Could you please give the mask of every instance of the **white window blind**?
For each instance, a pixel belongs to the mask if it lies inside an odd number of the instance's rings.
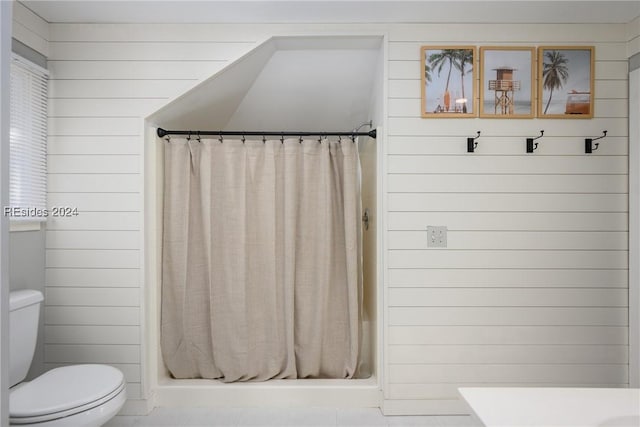
[[[47,128],[47,95],[48,71],[14,54],[12,59],[11,70],[10,109],[10,203],[13,210],[9,217],[16,220],[44,221],[47,216],[41,212],[46,212],[46,150]]]

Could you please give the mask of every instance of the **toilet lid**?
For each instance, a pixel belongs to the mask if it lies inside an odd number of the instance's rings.
[[[51,370],[30,382],[10,392],[10,418],[35,417],[62,412],[81,407],[104,398],[124,386],[124,377],[121,371],[111,366],[86,364],[62,367]]]

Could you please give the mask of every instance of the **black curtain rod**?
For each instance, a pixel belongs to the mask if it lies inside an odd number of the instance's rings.
[[[157,135],[161,138],[168,135],[217,136],[281,136],[279,137],[289,136],[368,136],[375,139],[377,135],[376,128],[368,132],[300,132],[284,131],[280,132],[272,131],[197,131],[171,130],[166,130],[162,128],[157,128]]]

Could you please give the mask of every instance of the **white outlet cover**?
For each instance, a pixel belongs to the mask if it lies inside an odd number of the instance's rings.
[[[427,247],[447,247],[447,226],[427,226]]]

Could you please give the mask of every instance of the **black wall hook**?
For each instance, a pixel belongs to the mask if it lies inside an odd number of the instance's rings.
[[[481,132],[477,130],[477,136],[475,137],[471,137],[467,138],[467,152],[471,152],[470,153],[474,152],[478,144],[479,143],[475,141],[480,137]]]
[[[595,145],[592,144],[593,142],[606,137],[607,135],[607,130],[603,130],[603,135],[599,137],[595,138],[586,138],[585,141],[585,153],[591,153],[596,150],[598,149],[599,143],[595,143]]]
[[[541,130],[539,136],[535,138],[527,138],[526,141],[526,152],[529,153],[533,153],[536,148],[537,150],[538,144],[539,143],[534,143],[534,141],[544,136],[544,130]]]

